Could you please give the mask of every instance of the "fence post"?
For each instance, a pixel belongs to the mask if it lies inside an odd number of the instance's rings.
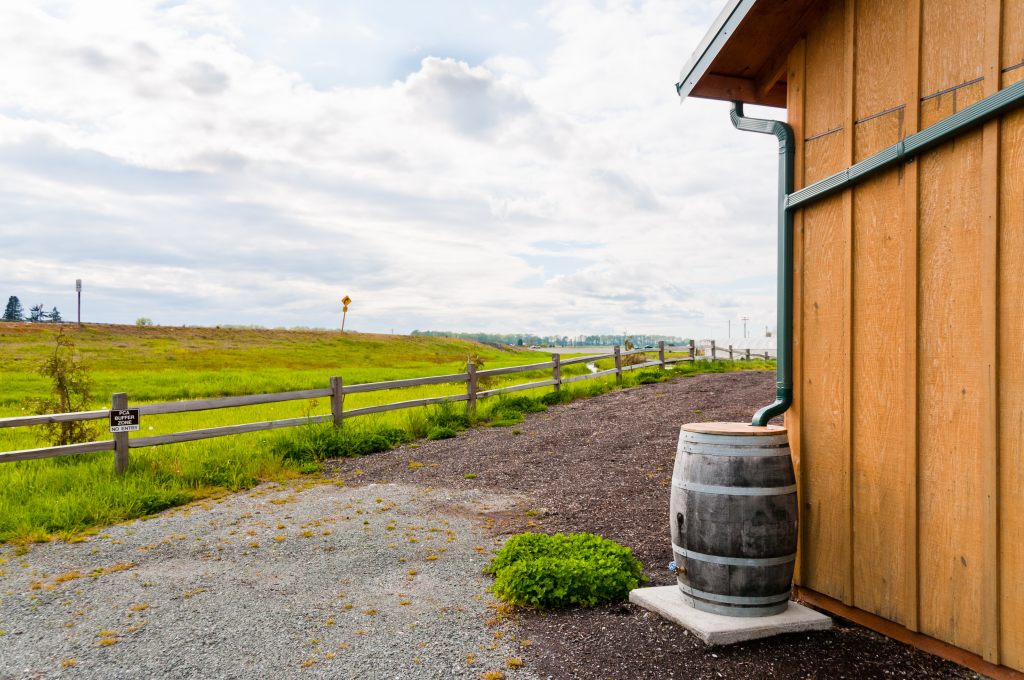
[[[659,353],[660,369],[664,370],[666,368],[665,345],[665,341],[663,340],[658,342]]]
[[[468,376],[467,383],[467,414],[471,417],[475,414],[477,385],[476,366],[472,361],[467,361],[467,371]]]
[[[734,360],[733,349],[733,345],[730,344],[728,347],[729,357],[730,361]]]
[[[745,358],[748,362],[751,358],[751,351],[748,347],[746,350]]]
[[[331,398],[331,409],[333,420],[334,427],[341,427],[343,419],[343,405],[344,401],[343,384],[343,380],[341,376],[330,377],[330,384],[332,391]]]
[[[696,360],[696,347],[695,340],[691,339],[689,342],[689,353],[691,362]]]
[[[620,346],[614,346],[614,358],[616,374],[616,381],[617,385],[622,385],[622,367],[621,350]]]
[[[716,359],[716,345],[715,340],[711,340],[711,359],[714,360]]]
[[[129,460],[129,436],[127,432],[117,432],[113,434],[115,449],[115,469],[117,474],[122,475],[127,471]],[[128,394],[121,392],[112,394],[111,410],[122,410],[128,408]]]
[[[553,378],[555,381],[553,388],[555,392],[559,392],[561,388],[560,354],[554,353],[552,354],[553,370]]]

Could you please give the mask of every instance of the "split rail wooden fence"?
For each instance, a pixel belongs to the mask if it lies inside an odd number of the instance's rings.
[[[661,341],[656,349],[636,349],[623,351],[617,346],[611,353],[564,359],[553,353],[550,361],[526,365],[480,370],[468,362],[466,372],[380,382],[345,385],[341,376],[330,377],[330,387],[284,392],[144,404],[137,406],[140,416],[172,414],[330,397],[331,414],[283,419],[199,429],[152,436],[130,437],[127,432],[113,433],[112,439],[58,446],[0,452],[0,463],[109,451],[114,451],[116,472],[127,471],[130,449],[171,444],[325,422],[340,426],[345,419],[382,412],[453,402],[466,402],[469,412],[474,412],[477,400],[523,390],[551,387],[557,392],[566,384],[612,375],[621,383],[623,372],[656,366],[663,369],[672,363],[717,357],[713,344],[710,357],[700,357],[692,340],[688,346],[667,348]],[[426,398],[348,409],[344,408],[345,396],[352,394],[390,390],[409,387],[466,382],[466,393]],[[0,428],[19,427],[79,421],[108,420],[111,412],[129,408],[128,395],[122,392],[112,395],[111,408],[92,411],[0,418]],[[551,369],[552,378],[485,390],[478,390],[480,378]],[[615,367],[575,376],[561,377],[561,367],[613,358]],[[623,358],[657,352],[657,359],[631,363]],[[681,351],[687,353],[684,357],[666,358],[666,351]],[[747,359],[752,357],[749,349],[744,351]],[[734,351],[730,345],[728,352],[732,359]]]

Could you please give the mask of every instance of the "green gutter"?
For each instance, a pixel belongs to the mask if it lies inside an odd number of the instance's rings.
[[[915,156],[1014,108],[1024,102],[1024,80],[1022,80],[905,139],[848,168],[798,191],[786,197],[786,209],[794,210],[852,186],[879,171],[909,160]]]
[[[752,420],[752,426],[766,425],[770,419],[785,412],[792,403],[792,333],[793,311],[792,285],[793,267],[793,212],[814,202],[851,187],[878,172],[902,163],[1024,103],[1024,80],[1004,89],[842,171],[797,191],[793,192],[793,156],[794,148],[791,127],[780,121],[744,118],[742,103],[733,102],[730,116],[735,127],[740,130],[776,135],[780,143],[779,180],[777,302],[778,308],[778,352],[776,402],[757,411]]]
[[[753,426],[767,425],[770,419],[785,412],[792,404],[792,338],[793,304],[792,283],[793,261],[793,226],[792,211],[787,208],[786,201],[794,187],[794,142],[792,129],[787,124],[779,121],[743,117],[743,103],[733,101],[730,115],[733,125],[740,130],[775,135],[779,141],[779,155],[777,301],[777,377],[775,402],[758,410],[751,421]]]

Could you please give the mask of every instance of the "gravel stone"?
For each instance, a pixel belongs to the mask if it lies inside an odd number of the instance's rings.
[[[507,659],[522,656],[511,624],[494,622],[493,598],[486,591],[490,579],[481,573],[495,546],[486,513],[519,508],[523,498],[471,490],[451,491],[392,484],[356,488],[301,481],[290,485],[267,483],[249,491],[197,503],[147,519],[110,527],[80,543],[56,542],[35,546],[21,556],[13,545],[0,550],[5,572],[0,582],[0,678],[76,677],[87,678],[320,678],[479,678],[485,670],[500,670],[516,680],[534,677],[528,669],[509,670]]]

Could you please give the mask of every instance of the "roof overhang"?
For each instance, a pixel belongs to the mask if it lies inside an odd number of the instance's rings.
[[[786,107],[786,70],[789,51],[827,4],[829,0],[729,0],[683,70],[676,88],[682,100],[689,96],[734,101],[778,107]]]

